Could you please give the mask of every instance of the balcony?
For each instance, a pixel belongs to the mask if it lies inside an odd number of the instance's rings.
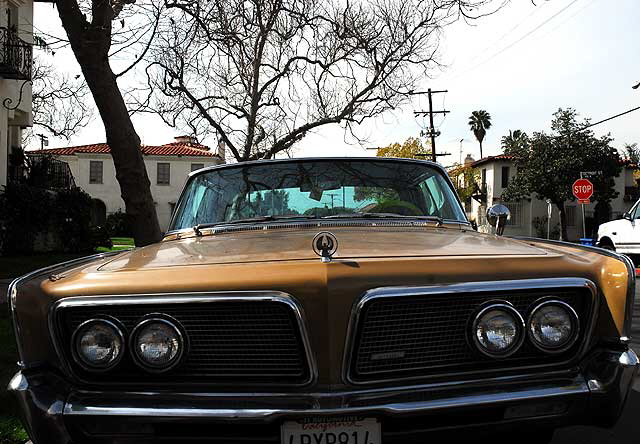
[[[20,38],[15,30],[9,29],[5,27],[0,27],[0,77],[7,79],[26,80],[31,80],[32,72],[32,62],[33,46]]]

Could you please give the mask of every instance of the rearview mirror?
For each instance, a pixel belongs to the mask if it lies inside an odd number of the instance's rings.
[[[631,213],[625,212],[622,217],[624,218],[622,219],[626,219],[630,221],[632,220],[632,218],[630,214]]]
[[[495,235],[501,235],[503,234],[506,223],[510,218],[510,211],[505,205],[497,204],[492,206],[488,209],[486,214],[488,223],[495,228]]]

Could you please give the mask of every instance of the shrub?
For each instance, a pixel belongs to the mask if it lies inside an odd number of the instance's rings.
[[[0,247],[3,253],[10,255],[32,252],[36,250],[50,251],[55,250],[73,252],[91,251],[94,246],[90,224],[91,197],[78,187],[56,191],[47,190],[22,183],[9,183],[0,194]]]
[[[133,237],[133,233],[132,226],[129,216],[119,210],[118,211],[107,216],[105,226],[108,232],[112,237],[116,236],[123,237]]]

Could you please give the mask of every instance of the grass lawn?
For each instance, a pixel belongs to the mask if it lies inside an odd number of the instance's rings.
[[[93,253],[54,253],[38,254],[10,257],[0,257],[0,279],[12,279],[18,277],[34,270],[58,263],[89,255]],[[134,248],[134,238],[115,237],[111,239],[114,245],[112,248],[98,247],[95,252],[121,251]]]
[[[112,237],[111,240],[114,245],[110,248],[102,247],[98,247],[95,252],[101,252],[118,251],[129,250],[135,247],[134,240],[133,238],[121,237]]]
[[[114,245],[125,245],[129,246],[134,247],[134,240],[133,238],[123,237],[112,237],[111,239]]]
[[[17,369],[16,364],[18,358],[13,335],[11,323],[4,310],[0,310],[0,444],[15,444],[25,442],[28,438],[19,421],[16,416],[16,407],[13,402],[6,389],[7,384]]]

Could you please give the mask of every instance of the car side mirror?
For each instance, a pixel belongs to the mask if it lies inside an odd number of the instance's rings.
[[[495,228],[495,235],[502,235],[504,231],[506,223],[510,218],[510,211],[505,205],[497,204],[492,206],[488,209],[486,214],[488,223]]]
[[[623,219],[628,219],[626,220],[632,221],[632,218],[630,213],[626,212],[624,213],[623,214]]]

